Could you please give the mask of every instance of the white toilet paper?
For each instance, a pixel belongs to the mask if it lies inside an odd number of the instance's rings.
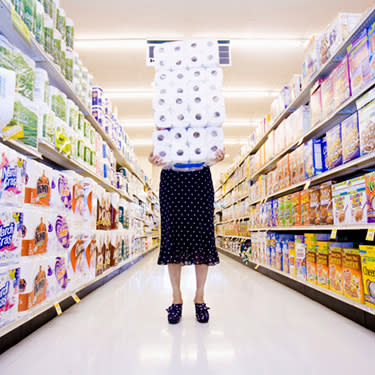
[[[175,112],[179,112],[187,110],[187,108],[189,104],[189,100],[187,95],[182,93],[183,94],[178,94],[173,97],[170,97],[171,104],[170,105],[171,110]]]
[[[172,73],[168,71],[160,71],[156,73],[154,84],[155,82],[155,87],[164,87],[170,85],[170,82]]]
[[[223,150],[224,148],[223,144],[220,142],[214,142],[210,144],[208,144],[207,149],[207,159],[208,161],[212,161],[216,159],[216,152],[220,150]]]
[[[219,48],[218,44],[216,40],[201,40],[200,43],[201,52],[204,57],[203,65],[209,67],[215,66],[219,66]]]
[[[204,92],[196,93],[192,93],[190,94],[194,94],[189,96],[189,101],[188,103],[190,108],[192,112],[198,112],[207,111],[209,107],[211,98],[207,91],[202,91]]]
[[[153,110],[156,111],[168,111],[171,105],[171,99],[169,96],[165,95],[155,95],[153,99]]]
[[[154,131],[152,135],[152,142],[154,146],[155,147],[159,145],[164,145],[162,146],[169,145],[170,141],[170,131],[166,130],[160,130],[158,131]]]
[[[190,69],[188,78],[190,82],[195,82],[197,81],[202,83],[206,81],[208,76],[207,77],[207,73],[206,69],[198,68],[194,68],[196,69]]]
[[[208,105],[209,105],[211,109],[220,109],[224,108],[225,110],[225,103],[223,95],[221,91],[215,91],[211,90],[213,91],[209,91],[208,98],[209,98],[209,102]]]
[[[217,108],[213,108],[209,110],[208,119],[207,124],[208,122],[208,126],[220,127],[224,123],[226,116],[225,108],[223,105],[222,107],[218,106]]]
[[[208,115],[207,111],[203,109],[201,110],[195,110],[195,108],[192,108],[191,117],[191,126],[194,127],[203,127],[207,126],[208,119]]]
[[[171,117],[171,123],[173,126],[173,128],[185,128],[189,126],[191,124],[192,120],[191,116],[187,109],[187,107],[185,107],[185,108],[178,112],[174,111],[172,112]]]
[[[170,43],[164,43],[158,46],[155,46],[154,51],[155,65],[155,69],[158,71],[168,70],[170,67],[168,56],[169,57],[171,53]]]
[[[212,91],[209,90],[205,82],[200,80],[195,80],[197,81],[189,81],[186,87],[187,87],[189,97],[198,96],[202,96],[202,97],[210,95]]]
[[[219,83],[222,83],[223,79],[223,72],[221,68],[219,67],[214,67],[207,70],[207,77],[208,79],[213,81],[213,80]]]
[[[223,130],[222,128],[214,127],[209,127],[205,129],[206,133],[206,140],[207,144],[212,144],[216,143],[223,144],[224,140],[224,135]]]
[[[174,164],[175,163],[187,163],[189,160],[190,154],[188,146],[184,144],[173,144],[171,147],[171,158]]]
[[[0,68],[0,109],[1,107],[0,116],[0,130],[8,124],[11,120],[13,116],[14,110],[15,97],[16,77],[16,73],[7,69]]]
[[[206,143],[206,137],[207,137],[205,128],[189,128],[187,131],[187,138],[189,145],[201,145],[205,143]]]
[[[47,104],[48,104],[48,90],[49,80],[47,72],[43,69],[39,68],[35,68],[35,78],[34,97],[34,101],[43,102]]]
[[[167,164],[167,165],[171,163],[172,159],[172,154],[170,145],[164,144],[166,145],[158,145],[154,147],[153,154],[158,156],[162,159],[163,163]]]
[[[189,156],[190,162],[195,163],[200,163],[205,161],[207,153],[207,147],[202,144],[203,145],[190,145],[189,149],[190,151]]]
[[[171,144],[175,144],[180,143],[186,144],[187,142],[187,133],[186,129],[182,128],[175,128],[170,130],[170,137],[169,139]]]
[[[172,116],[169,112],[165,111],[155,111],[154,114],[154,121],[158,129],[163,129],[170,128],[172,125]]]

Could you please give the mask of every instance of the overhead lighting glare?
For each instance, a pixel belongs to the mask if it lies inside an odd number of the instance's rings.
[[[232,48],[245,48],[258,49],[256,50],[263,49],[272,49],[276,48],[280,49],[291,48],[300,48],[305,46],[306,42],[305,38],[278,39],[260,38],[255,38],[253,39],[231,39]]]
[[[146,40],[140,39],[75,39],[75,47],[78,49],[129,49],[146,48],[147,44]]]
[[[243,145],[247,144],[247,139],[239,138],[234,138],[226,137],[228,138],[224,138],[224,144],[229,146],[238,145]],[[136,138],[132,139],[132,143],[134,147],[141,146],[152,146],[152,141],[151,137],[149,138]]]

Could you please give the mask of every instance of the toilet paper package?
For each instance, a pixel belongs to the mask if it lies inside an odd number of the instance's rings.
[[[110,267],[114,267],[118,265],[120,249],[120,237],[119,233],[121,233],[117,230],[112,230],[110,233]]]
[[[173,128],[175,129],[171,129],[169,133],[169,141],[171,144],[175,144],[178,143],[178,144],[182,143],[186,144],[187,142],[187,132],[185,128]]]
[[[14,111],[15,98],[16,76],[16,72],[6,69],[0,67],[0,109],[1,107],[0,116],[0,130],[4,127],[12,120]]]
[[[65,254],[58,256],[52,256],[48,257],[47,262],[47,280],[46,299],[49,301],[53,301],[57,299],[68,290],[69,284],[68,266],[67,255]]]
[[[25,206],[23,211],[22,236],[22,242],[21,253],[22,257],[28,257],[47,253],[47,249],[49,233],[53,230],[49,220],[49,209],[41,207],[37,208],[30,206]]]
[[[189,148],[190,151],[189,156],[189,161],[192,163],[201,163],[205,161],[207,156],[207,147],[204,145],[190,145]]]
[[[96,248],[97,246],[95,265],[95,275],[96,277],[102,274],[104,271],[106,247],[105,236],[106,231],[96,231]]]
[[[128,213],[129,207],[129,203],[125,200],[121,198],[119,204],[119,225],[120,229],[128,229],[129,227],[129,211]]]
[[[49,219],[49,224],[48,243],[47,250],[49,254],[57,254],[59,255],[64,254],[71,248],[72,244],[72,233],[75,224],[71,213],[57,212],[51,209]]]
[[[190,155],[189,149],[187,145],[183,144],[173,144],[171,147],[171,159],[176,163],[188,163]]]
[[[0,266],[17,263],[20,257],[21,253],[22,240],[23,226],[23,213],[18,211],[11,207],[2,206],[0,209]]]
[[[1,267],[0,270],[0,328],[8,324],[17,319],[18,309],[19,278],[20,274],[20,268],[16,267]]]
[[[111,201],[110,205],[111,219],[111,230],[117,230],[119,227],[119,209],[120,197],[118,193],[110,193]]]
[[[203,128],[188,128],[187,131],[187,140],[190,146],[191,145],[201,145],[205,143],[206,141],[207,133],[207,129]]]
[[[89,235],[87,236],[85,244],[85,256],[84,260],[86,263],[84,269],[87,274],[84,274],[85,282],[88,282],[92,280],[96,277],[96,267],[97,251],[97,247],[96,232],[94,231]]]
[[[48,105],[49,103],[49,96],[48,91],[49,81],[48,74],[45,70],[40,68],[36,68],[35,71],[35,78],[34,97],[34,101],[38,102],[42,102]]]
[[[108,270],[110,268],[111,260],[111,231],[105,231],[103,235],[104,239],[104,247],[105,251],[104,256],[104,270]]]
[[[26,168],[27,160],[15,151],[0,143],[0,155],[1,159],[0,170],[1,181],[0,190],[0,203],[3,205],[12,205],[20,207],[23,206],[25,194],[26,174]]]
[[[111,210],[110,212],[111,198],[110,193],[107,192],[101,189],[97,189],[97,216],[96,220],[97,222],[96,229],[101,230],[110,230],[111,226]]]
[[[96,201],[95,197],[96,185],[94,181],[90,178],[77,178],[73,184],[72,205],[72,209],[74,214],[81,216],[84,220],[88,220],[92,219],[95,215],[96,211]]]
[[[154,146],[170,144],[170,131],[166,130],[160,130],[158,131],[154,131],[152,135],[152,139],[153,143]]]
[[[34,259],[26,258],[28,259],[21,259],[20,266],[19,296],[18,311],[23,315],[29,310],[46,300],[47,286],[48,259],[38,257]]]
[[[172,152],[171,148],[169,144],[161,145],[160,144],[154,147],[153,155],[158,156],[162,159],[163,163],[169,165],[172,161]]]
[[[26,166],[26,176],[25,198],[24,203],[29,204],[41,206],[50,206],[51,185],[52,173],[52,169],[45,165],[37,162],[33,160],[29,159]]]
[[[52,172],[51,195],[50,203],[52,209],[56,210],[58,212],[72,212],[72,202],[73,198],[72,195],[72,191],[73,185],[71,177],[61,171],[53,170]]]

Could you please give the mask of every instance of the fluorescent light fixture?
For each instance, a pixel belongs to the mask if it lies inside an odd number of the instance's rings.
[[[247,139],[245,138],[240,138],[224,137],[224,144],[229,146],[238,145],[246,145],[247,143]],[[149,138],[134,138],[130,141],[134,147],[145,146],[152,146],[152,141],[151,137]]]
[[[138,39],[75,39],[75,47],[78,49],[135,49],[139,48],[146,49],[147,44],[146,40]]]
[[[271,50],[276,48],[280,49],[293,48],[305,48],[306,38],[282,38],[278,39],[262,38],[254,38],[252,39],[232,39],[230,40],[232,48],[236,48],[248,49],[246,48],[255,49],[264,49]]]
[[[277,96],[280,90],[270,89],[235,89],[233,88],[227,89],[223,88],[223,93],[225,97],[232,98],[271,98]],[[145,99],[152,98],[155,92],[151,89],[142,89],[138,88],[130,89],[120,89],[104,89],[105,94],[112,99]]]
[[[152,119],[148,118],[149,119],[123,119],[119,121],[124,125],[125,129],[128,128],[152,128],[156,127]],[[263,120],[251,120],[241,119],[235,120],[237,119],[230,119],[232,120],[225,121],[223,125],[224,128],[237,127],[253,128],[259,125],[259,123]]]
[[[230,154],[225,154],[226,159],[227,158],[230,157]]]

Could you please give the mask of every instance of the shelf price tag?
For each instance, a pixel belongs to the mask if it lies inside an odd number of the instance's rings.
[[[72,297],[73,299],[77,304],[81,301],[79,297],[75,294],[73,294]]]
[[[375,235],[375,228],[371,228],[369,229],[368,229],[366,237],[366,241],[374,241]]]
[[[297,145],[297,147],[301,145],[302,145],[304,138],[305,137],[301,137]]]
[[[258,263],[254,269],[257,270],[259,268],[259,264]]]
[[[311,180],[308,180],[305,185],[304,188],[304,190],[306,190],[310,187],[311,183]]]
[[[13,24],[15,27],[28,42],[30,42],[31,39],[30,32],[25,23],[22,19],[20,15],[18,14],[14,8],[13,6],[11,9],[11,16]]]
[[[337,229],[332,229],[331,233],[330,238],[331,239],[335,240],[337,237]]]
[[[56,310],[58,316],[61,316],[62,315],[62,311],[61,307],[59,303],[55,303],[54,306]]]

